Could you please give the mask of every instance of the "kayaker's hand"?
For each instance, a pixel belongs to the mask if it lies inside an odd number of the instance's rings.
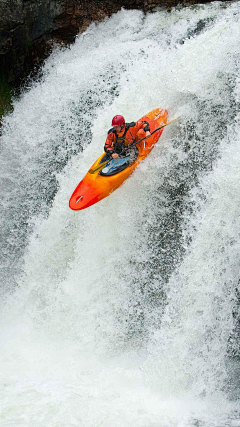
[[[146,131],[145,137],[148,138],[152,135],[151,134],[150,131]]]
[[[112,156],[113,159],[119,158],[119,155],[117,153],[113,153]]]

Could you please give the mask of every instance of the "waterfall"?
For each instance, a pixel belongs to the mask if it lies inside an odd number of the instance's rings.
[[[173,427],[236,427],[240,425],[239,385],[239,254],[240,204],[239,177],[240,173],[239,122],[240,90],[239,62],[240,10],[238,1],[213,3],[146,14],[123,10],[99,24],[92,24],[70,48],[59,48],[47,59],[38,78],[23,89],[21,96],[14,101],[14,111],[3,119],[1,142],[1,218],[2,223],[1,280],[1,422],[3,426],[46,427]],[[159,141],[149,155],[122,186],[107,198],[84,211],[74,212],[68,208],[69,197],[89,168],[101,153],[114,114],[123,114],[127,122],[135,121],[158,106],[169,110],[169,120],[181,115],[180,120],[165,128]]]

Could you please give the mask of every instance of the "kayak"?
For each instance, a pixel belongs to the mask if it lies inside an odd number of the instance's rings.
[[[103,153],[96,161],[89,170],[83,179],[79,184],[73,193],[69,201],[69,207],[73,210],[82,210],[87,208],[105,198],[118,188],[132,173],[139,164],[150,152],[160,137],[163,131],[163,128],[156,131],[152,136],[136,145],[137,149],[133,158],[129,155],[122,159],[114,159],[108,161],[102,170],[98,170],[98,165],[101,169],[101,164],[106,159],[106,153]],[[156,129],[167,123],[168,114],[167,110],[158,108],[143,116],[141,120],[145,120],[149,122],[151,134]],[[145,137],[145,132],[141,129],[137,134],[136,140],[140,140]],[[91,171],[96,169],[96,173]]]
[[[115,173],[104,173],[105,167],[112,169],[111,161],[101,170],[91,174],[92,169],[97,169],[106,156],[104,152],[96,161],[89,170],[83,179],[78,185],[71,197],[69,201],[69,207],[73,210],[82,210],[87,208],[105,198],[118,188],[132,173],[139,164],[150,152],[160,137],[163,131],[163,128],[154,133],[152,136],[137,144],[137,155],[133,161],[126,164],[124,168],[116,169]],[[167,110],[158,108],[143,116],[141,120],[147,120],[150,126],[150,132],[152,133],[156,129],[167,123],[168,114]],[[137,134],[137,140],[141,140],[145,136],[145,132],[141,129]]]

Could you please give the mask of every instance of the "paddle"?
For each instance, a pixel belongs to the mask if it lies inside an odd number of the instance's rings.
[[[104,162],[99,164],[99,165],[92,168],[88,171],[90,174],[94,174],[94,173],[98,172],[104,168],[106,164],[111,160],[109,158],[108,160]],[[178,117],[154,130],[151,134],[152,135],[159,130],[172,123],[181,117],[179,115]],[[129,148],[138,144],[147,138],[151,137],[150,136],[146,137],[145,135],[145,137],[139,140],[134,142],[127,147],[128,148]]]
[[[97,166],[93,168],[91,168],[88,172],[91,174],[93,174],[103,169],[105,166],[111,159],[109,159],[106,161],[101,163]]]

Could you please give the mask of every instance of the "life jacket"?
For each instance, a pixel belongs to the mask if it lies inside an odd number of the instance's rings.
[[[122,133],[121,131],[119,136],[115,129],[116,128],[111,128],[108,133],[108,136],[106,140],[104,148],[105,152],[110,153],[114,151],[119,154],[123,152],[125,147],[134,142],[137,133],[140,129],[144,129],[145,132],[149,130],[150,130],[149,123],[146,121],[140,121],[136,122],[126,123],[123,131]],[[132,127],[132,132],[131,130]]]
[[[119,154],[124,151],[124,146],[125,148],[128,144],[128,140],[127,142],[126,135],[127,133],[130,128],[135,126],[135,122],[131,122],[133,123],[126,123],[124,132],[120,137],[117,132],[113,127],[111,130],[111,131],[114,135],[115,136],[114,145],[115,152]]]

